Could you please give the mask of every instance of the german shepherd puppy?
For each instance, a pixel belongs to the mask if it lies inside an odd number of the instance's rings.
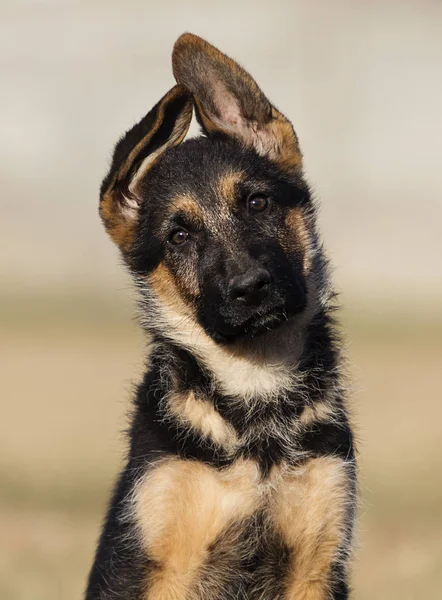
[[[348,573],[355,505],[355,467],[352,435],[347,416],[340,372],[339,342],[332,315],[334,302],[325,258],[315,225],[315,207],[302,171],[302,156],[292,124],[269,102],[251,76],[239,65],[199,37],[185,33],[175,44],[172,60],[177,85],[117,143],[110,170],[101,187],[100,214],[109,235],[118,246],[139,292],[142,324],[151,339],[148,367],[135,396],[128,457],[112,498],[86,591],[86,600],[343,600],[348,598]],[[184,142],[194,109],[204,135]]]

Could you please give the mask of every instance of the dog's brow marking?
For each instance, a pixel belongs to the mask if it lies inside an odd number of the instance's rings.
[[[348,533],[346,529],[348,510],[352,500],[352,494],[348,484],[348,463],[339,458],[328,456],[310,459],[305,465],[297,468],[288,468],[285,472],[283,467],[273,467],[270,477],[277,491],[271,506],[272,520],[292,552],[291,564],[287,584],[287,598],[299,600],[328,600],[330,592],[329,585],[332,566],[339,561],[341,550],[347,540]]]
[[[185,393],[172,393],[167,399],[167,411],[176,418],[183,424],[192,429],[210,441],[214,442],[229,452],[231,452],[238,446],[239,442],[237,436],[233,427],[221,417],[210,401],[202,398],[196,398],[194,392],[192,391]]]
[[[168,207],[167,211],[170,215],[178,212],[182,212],[192,220],[200,224],[204,223],[203,222],[203,214],[201,209],[195,199],[189,194],[182,194],[172,198]]]
[[[237,200],[236,196],[236,192],[238,184],[245,179],[244,173],[240,171],[231,171],[222,175],[219,180],[218,185],[218,189],[222,200],[227,202],[230,206],[234,206]]]
[[[217,470],[201,462],[172,458],[163,460],[149,471],[135,491],[132,503],[132,509],[146,554],[156,565],[149,578],[146,600],[174,599],[181,600],[188,598],[200,569],[204,564],[211,546],[228,527],[252,514],[258,507],[261,495],[259,485],[259,471],[255,462],[250,460],[238,460],[229,468]]]

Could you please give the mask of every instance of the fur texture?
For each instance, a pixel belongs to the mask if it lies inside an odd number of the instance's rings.
[[[317,231],[315,206],[302,172],[302,156],[292,124],[267,99],[251,76],[233,61],[196,35],[185,34],[176,42],[172,62],[177,85],[117,143],[111,168],[101,187],[100,212],[107,231],[119,247],[139,294],[139,318],[151,342],[148,366],[135,396],[127,461],[111,500],[86,592],[86,600],[345,600],[349,597],[348,568],[352,545],[356,482],[353,438],[347,415],[341,371],[340,343],[334,319],[334,300],[327,263]],[[184,142],[194,107],[204,135]]]

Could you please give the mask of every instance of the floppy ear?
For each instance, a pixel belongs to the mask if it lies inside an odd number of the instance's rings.
[[[296,135],[291,124],[267,99],[251,76],[235,62],[204,40],[192,34],[186,33],[181,36],[175,44],[172,56],[173,71],[177,82],[187,87],[194,95],[197,117],[203,129],[208,136],[222,134],[236,138],[245,145],[253,147],[259,154],[267,156],[286,170],[291,171],[302,169],[302,156]]]
[[[100,194],[100,215],[110,236],[123,251],[130,250],[132,243],[139,210],[142,200],[140,192],[140,184],[159,157],[168,149],[181,143],[189,128],[192,116],[192,96],[183,86],[175,85],[143,119],[124,135],[116,145],[110,170],[102,184]]]

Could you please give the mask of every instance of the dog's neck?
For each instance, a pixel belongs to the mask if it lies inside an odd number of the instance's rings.
[[[196,366],[204,375],[207,389],[215,390],[220,395],[246,403],[274,401],[293,394],[311,397],[321,388],[329,387],[325,382],[335,378],[337,361],[337,345],[334,339],[332,324],[328,312],[320,312],[309,322],[304,322],[300,319],[289,321],[276,330],[268,332],[261,336],[226,345],[218,344],[201,331],[186,331],[185,326],[178,335],[169,334],[168,338],[156,336],[165,362],[169,363],[176,374],[175,381],[180,382],[185,374],[178,371],[186,368],[187,360],[183,362],[178,358],[184,354],[190,358],[192,369]]]

